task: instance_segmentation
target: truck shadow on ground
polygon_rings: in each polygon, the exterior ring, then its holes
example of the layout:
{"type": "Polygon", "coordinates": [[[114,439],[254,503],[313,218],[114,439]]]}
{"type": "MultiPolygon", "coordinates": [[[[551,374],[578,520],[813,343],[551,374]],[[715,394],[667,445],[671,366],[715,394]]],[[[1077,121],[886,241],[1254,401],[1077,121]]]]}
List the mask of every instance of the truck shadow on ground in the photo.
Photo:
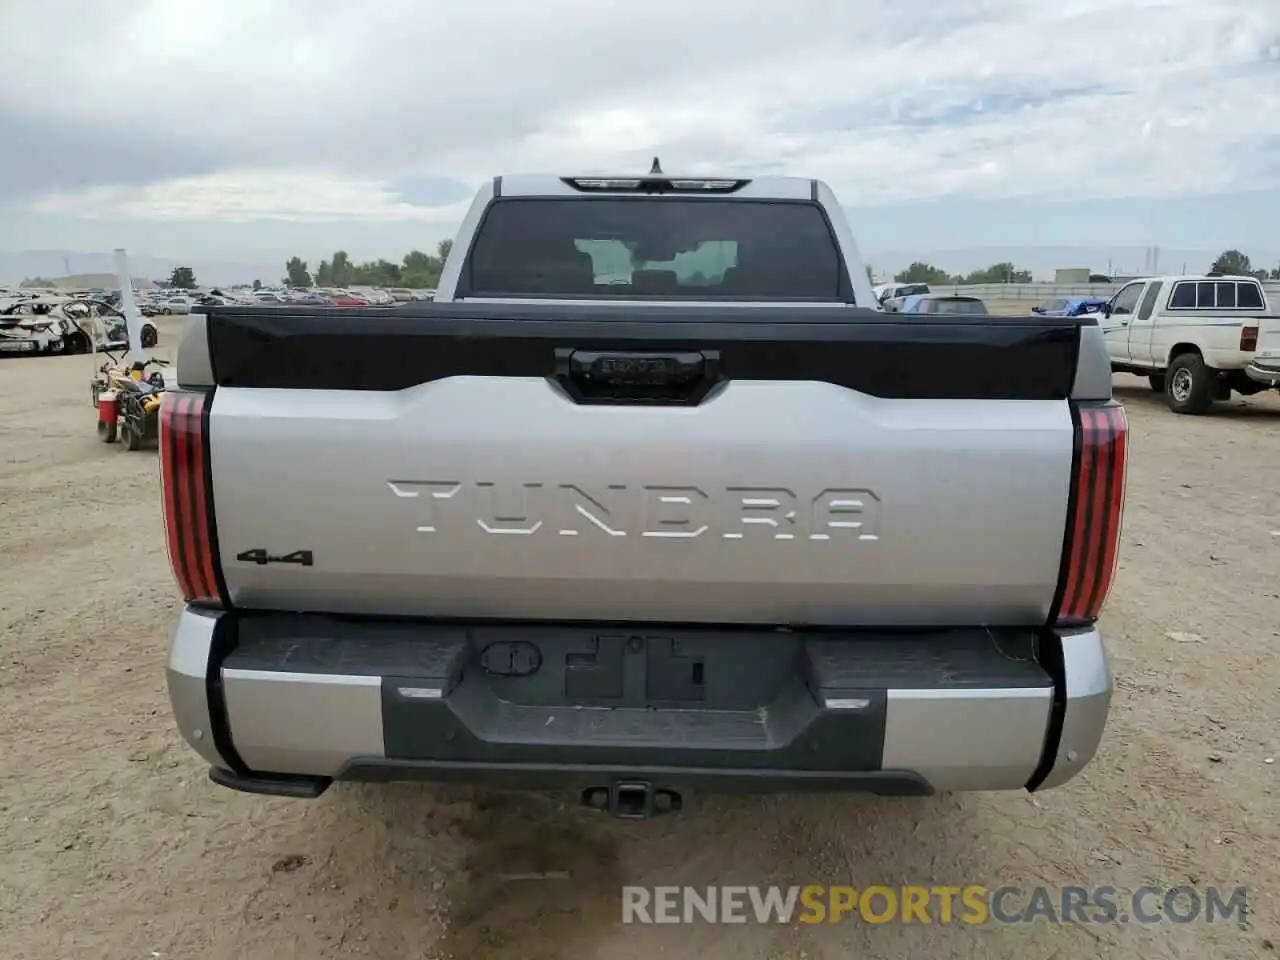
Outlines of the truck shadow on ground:
{"type": "MultiPolygon", "coordinates": [[[[405,784],[382,788],[344,787],[335,796],[337,820],[379,818],[388,832],[379,854],[387,878],[421,878],[425,856],[443,867],[444,934],[423,956],[530,960],[595,956],[601,945],[625,943],[638,930],[622,926],[622,888],[626,885],[659,886],[857,884],[904,871],[903,865],[964,858],[962,850],[947,851],[948,823],[963,807],[952,797],[888,799],[860,796],[700,797],[686,812],[639,821],[615,820],[580,807],[562,795],[453,790],[405,784]],[[413,825],[431,808],[431,844],[413,825]],[[926,837],[916,828],[925,821],[931,823],[926,837]]],[[[383,926],[371,939],[371,948],[392,950],[416,940],[408,930],[383,926]]],[[[414,891],[395,892],[397,901],[414,897],[414,891]]],[[[665,929],[678,940],[692,931],[665,929]]]]}

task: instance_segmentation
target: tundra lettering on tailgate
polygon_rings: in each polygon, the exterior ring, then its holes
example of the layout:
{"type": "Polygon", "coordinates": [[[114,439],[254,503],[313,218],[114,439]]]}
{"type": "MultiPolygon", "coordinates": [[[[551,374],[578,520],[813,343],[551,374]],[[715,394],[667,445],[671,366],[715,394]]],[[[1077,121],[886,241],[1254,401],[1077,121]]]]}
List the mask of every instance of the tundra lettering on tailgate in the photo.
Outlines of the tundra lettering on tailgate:
{"type": "Polygon", "coordinates": [[[731,540],[879,540],[879,498],[871,489],[823,489],[813,495],[779,487],[735,486],[702,489],[692,485],[643,485],[484,481],[396,480],[387,482],[394,497],[414,501],[411,516],[419,533],[460,532],[469,525],[492,535],[589,536],[686,540],[706,535],[731,540]]]}

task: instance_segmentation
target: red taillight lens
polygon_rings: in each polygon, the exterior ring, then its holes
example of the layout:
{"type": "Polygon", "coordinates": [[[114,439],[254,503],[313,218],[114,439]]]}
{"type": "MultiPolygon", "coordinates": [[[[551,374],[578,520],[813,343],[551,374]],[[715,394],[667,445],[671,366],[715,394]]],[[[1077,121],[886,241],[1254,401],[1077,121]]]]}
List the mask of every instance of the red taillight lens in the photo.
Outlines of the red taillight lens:
{"type": "Polygon", "coordinates": [[[1103,405],[1079,407],[1078,414],[1079,451],[1075,464],[1060,586],[1060,598],[1055,619],[1061,625],[1090,623],[1096,620],[1107,598],[1115,574],[1125,492],[1127,457],[1127,420],[1123,407],[1113,401],[1103,405]]]}
{"type": "Polygon", "coordinates": [[[160,459],[164,517],[168,551],[175,580],[187,601],[218,602],[219,596],[213,540],[212,515],[206,472],[205,418],[206,394],[181,391],[169,391],[164,396],[160,414],[160,459]]]}
{"type": "Polygon", "coordinates": [[[1259,330],[1258,326],[1246,326],[1242,328],[1239,346],[1240,351],[1245,352],[1252,352],[1256,350],[1257,346],[1259,330]]]}

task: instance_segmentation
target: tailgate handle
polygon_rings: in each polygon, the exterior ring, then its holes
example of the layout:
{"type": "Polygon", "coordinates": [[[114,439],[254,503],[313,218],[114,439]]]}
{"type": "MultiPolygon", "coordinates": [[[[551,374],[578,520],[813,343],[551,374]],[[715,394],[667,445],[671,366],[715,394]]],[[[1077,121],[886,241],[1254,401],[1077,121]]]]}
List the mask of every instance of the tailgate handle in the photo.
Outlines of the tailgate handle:
{"type": "Polygon", "coordinates": [[[574,351],[569,358],[571,373],[576,378],[595,381],[619,386],[630,385],[664,386],[695,381],[702,376],[706,361],[701,352],[662,353],[574,351]]]}
{"type": "Polygon", "coordinates": [[[719,351],[653,351],[587,350],[564,348],[557,350],[555,379],[576,402],[585,403],[694,405],[700,402],[721,379],[719,351]]]}

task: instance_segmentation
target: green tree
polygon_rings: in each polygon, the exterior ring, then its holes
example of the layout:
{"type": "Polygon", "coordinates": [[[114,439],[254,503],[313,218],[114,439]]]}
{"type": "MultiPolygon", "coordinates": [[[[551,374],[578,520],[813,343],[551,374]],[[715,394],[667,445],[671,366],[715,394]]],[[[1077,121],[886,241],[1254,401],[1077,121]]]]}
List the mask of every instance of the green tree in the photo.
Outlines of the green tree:
{"type": "Polygon", "coordinates": [[[404,255],[402,262],[405,273],[420,273],[431,269],[436,260],[433,256],[418,250],[414,250],[404,255]]]}
{"type": "Polygon", "coordinates": [[[414,249],[404,256],[401,285],[413,289],[427,289],[437,287],[443,264],[441,258],[414,249]]]}
{"type": "Polygon", "coordinates": [[[312,286],[312,278],[308,268],[307,262],[295,256],[289,259],[286,264],[286,275],[284,279],[284,285],[295,288],[308,288],[312,286]]]}
{"type": "Polygon", "coordinates": [[[255,279],[252,285],[252,289],[255,291],[261,290],[262,284],[259,279],[255,279]]]}
{"type": "Polygon", "coordinates": [[[383,286],[399,286],[402,270],[401,265],[380,258],[376,261],[360,265],[356,270],[357,282],[362,285],[383,286]]]}
{"type": "Polygon", "coordinates": [[[429,289],[438,286],[444,263],[452,250],[452,239],[439,241],[436,255],[414,249],[405,255],[399,264],[382,258],[357,264],[352,262],[345,251],[336,251],[331,259],[321,260],[313,276],[307,272],[307,262],[298,257],[291,258],[286,265],[286,283],[291,286],[304,286],[310,284],[298,282],[305,278],[320,287],[343,287],[360,286],[405,287],[415,289],[429,289]]]}
{"type": "Polygon", "coordinates": [[[190,267],[178,266],[173,269],[165,285],[170,288],[188,290],[194,289],[197,285],[195,276],[193,271],[190,267]]]}
{"type": "Polygon", "coordinates": [[[337,251],[333,256],[330,266],[332,277],[331,281],[333,285],[343,287],[353,284],[354,267],[350,262],[348,254],[344,251],[337,251]]]}
{"type": "Polygon", "coordinates": [[[973,284],[1016,283],[1028,283],[1032,281],[1031,271],[1025,270],[1020,270],[1011,262],[996,263],[983,270],[976,270],[967,275],[964,279],[964,283],[973,284]]]}
{"type": "Polygon", "coordinates": [[[1210,268],[1210,272],[1221,273],[1231,275],[1247,275],[1252,274],[1253,270],[1249,257],[1238,250],[1232,249],[1225,251],[1219,255],[1210,268]]]}
{"type": "Polygon", "coordinates": [[[894,280],[898,283],[921,283],[943,285],[951,282],[951,276],[944,270],[922,262],[917,261],[912,263],[908,268],[894,275],[894,280]]]}

